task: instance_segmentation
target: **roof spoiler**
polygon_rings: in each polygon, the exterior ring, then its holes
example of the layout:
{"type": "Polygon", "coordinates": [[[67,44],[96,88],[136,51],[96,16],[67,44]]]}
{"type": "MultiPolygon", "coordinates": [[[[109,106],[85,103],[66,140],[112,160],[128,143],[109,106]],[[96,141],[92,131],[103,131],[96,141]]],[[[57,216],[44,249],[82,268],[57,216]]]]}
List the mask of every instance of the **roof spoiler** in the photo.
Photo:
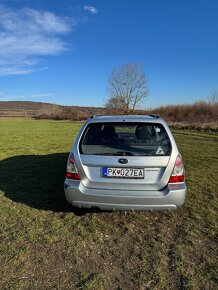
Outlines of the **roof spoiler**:
{"type": "MultiPolygon", "coordinates": [[[[161,117],[157,114],[151,114],[147,115],[149,116],[156,119],[160,118],[161,117]]],[[[91,115],[89,119],[91,119],[103,116],[105,115],[92,115],[92,117],[91,115]]]]}

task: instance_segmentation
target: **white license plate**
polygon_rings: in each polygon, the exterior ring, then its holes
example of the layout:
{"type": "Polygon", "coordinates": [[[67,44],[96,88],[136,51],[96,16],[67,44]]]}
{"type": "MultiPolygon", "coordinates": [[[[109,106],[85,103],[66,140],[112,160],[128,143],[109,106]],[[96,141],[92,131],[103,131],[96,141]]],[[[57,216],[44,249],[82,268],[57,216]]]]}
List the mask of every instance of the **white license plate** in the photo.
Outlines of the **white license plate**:
{"type": "Polygon", "coordinates": [[[103,176],[106,177],[111,177],[128,178],[134,178],[138,179],[140,178],[144,178],[144,169],[134,168],[109,168],[105,167],[104,169],[103,167],[103,176]]]}

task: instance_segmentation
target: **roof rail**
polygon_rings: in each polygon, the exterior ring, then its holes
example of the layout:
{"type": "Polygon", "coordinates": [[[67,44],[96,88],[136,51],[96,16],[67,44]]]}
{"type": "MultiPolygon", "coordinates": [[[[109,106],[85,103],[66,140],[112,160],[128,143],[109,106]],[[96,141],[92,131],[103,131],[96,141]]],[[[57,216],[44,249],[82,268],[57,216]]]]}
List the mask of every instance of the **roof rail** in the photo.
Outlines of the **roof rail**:
{"type": "Polygon", "coordinates": [[[93,118],[103,117],[107,115],[91,115],[93,116],[89,117],[89,119],[95,119],[93,118]]]}
{"type": "Polygon", "coordinates": [[[152,117],[157,119],[161,117],[160,116],[156,114],[149,114],[148,116],[152,117]]]}

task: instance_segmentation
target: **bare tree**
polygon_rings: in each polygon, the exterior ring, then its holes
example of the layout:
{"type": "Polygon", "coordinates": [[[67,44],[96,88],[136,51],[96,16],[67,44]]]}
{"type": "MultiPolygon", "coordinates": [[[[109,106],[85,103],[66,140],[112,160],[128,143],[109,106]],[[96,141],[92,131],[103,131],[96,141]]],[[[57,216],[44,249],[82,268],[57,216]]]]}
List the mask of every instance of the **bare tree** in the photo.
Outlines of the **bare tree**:
{"type": "Polygon", "coordinates": [[[105,105],[106,108],[111,109],[116,109],[124,111],[125,113],[134,112],[137,106],[143,99],[147,97],[149,93],[148,86],[148,81],[145,76],[141,64],[125,64],[121,66],[113,69],[111,74],[109,77],[109,88],[108,86],[109,93],[109,97],[105,105]]]}
{"type": "Polygon", "coordinates": [[[215,90],[212,90],[208,98],[208,101],[211,103],[218,103],[218,90],[217,89],[213,89],[215,90]]]}

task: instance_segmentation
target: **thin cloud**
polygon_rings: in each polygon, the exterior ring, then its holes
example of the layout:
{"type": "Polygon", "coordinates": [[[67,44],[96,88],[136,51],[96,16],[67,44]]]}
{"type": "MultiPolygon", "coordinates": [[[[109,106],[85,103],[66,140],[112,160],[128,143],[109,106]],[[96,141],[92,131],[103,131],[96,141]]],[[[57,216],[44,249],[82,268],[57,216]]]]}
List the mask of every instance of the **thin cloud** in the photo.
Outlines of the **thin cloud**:
{"type": "Polygon", "coordinates": [[[16,75],[18,75],[29,74],[33,72],[33,70],[32,69],[24,68],[8,67],[0,67],[0,76],[16,75]]]}
{"type": "Polygon", "coordinates": [[[54,97],[55,95],[56,94],[48,93],[41,93],[29,95],[7,95],[3,92],[0,92],[0,101],[18,101],[16,100],[34,101],[36,99],[41,99],[45,101],[50,97],[54,97]]]}
{"type": "Polygon", "coordinates": [[[83,7],[85,11],[89,12],[93,14],[97,14],[98,12],[98,11],[95,7],[86,5],[83,6],[83,7]]]}
{"type": "Polygon", "coordinates": [[[13,10],[0,5],[0,75],[5,75],[28,74],[39,69],[38,65],[41,59],[45,56],[56,55],[61,53],[67,49],[67,44],[63,39],[64,35],[70,32],[77,23],[69,20],[68,18],[58,16],[52,12],[35,10],[30,8],[25,8],[18,10],[13,10]]]}

